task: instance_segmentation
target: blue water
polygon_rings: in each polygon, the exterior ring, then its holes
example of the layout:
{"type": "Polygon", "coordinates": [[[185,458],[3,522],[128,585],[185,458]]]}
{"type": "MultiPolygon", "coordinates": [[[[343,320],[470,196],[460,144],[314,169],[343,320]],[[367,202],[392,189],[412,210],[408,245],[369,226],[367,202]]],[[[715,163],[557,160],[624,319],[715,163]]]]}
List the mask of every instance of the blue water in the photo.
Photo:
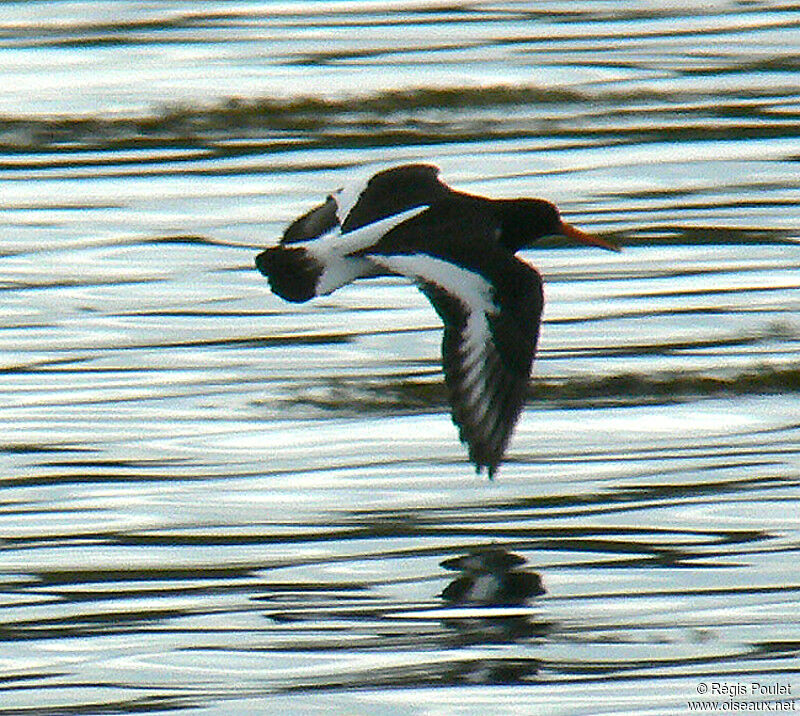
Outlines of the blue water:
{"type": "MultiPolygon", "coordinates": [[[[800,10],[791,3],[574,3],[52,2],[0,3],[0,457],[3,465],[0,510],[0,714],[191,713],[592,714],[684,714],[709,684],[786,685],[799,694],[800,372],[796,363],[800,333],[800,70],[800,10]],[[570,222],[624,244],[621,255],[554,244],[524,254],[545,276],[547,304],[530,396],[505,462],[493,483],[474,475],[448,415],[439,366],[440,322],[422,295],[396,278],[366,281],[305,305],[289,305],[273,296],[251,262],[293,218],[362,170],[404,161],[433,161],[453,186],[493,196],[538,196],[555,201],[570,222]],[[505,571],[479,562],[486,549],[508,556],[505,571]],[[467,554],[483,566],[473,571],[447,561],[467,554]],[[545,593],[508,591],[539,578],[545,593]]],[[[772,705],[792,701],[785,691],[764,697],[772,705]]]]}

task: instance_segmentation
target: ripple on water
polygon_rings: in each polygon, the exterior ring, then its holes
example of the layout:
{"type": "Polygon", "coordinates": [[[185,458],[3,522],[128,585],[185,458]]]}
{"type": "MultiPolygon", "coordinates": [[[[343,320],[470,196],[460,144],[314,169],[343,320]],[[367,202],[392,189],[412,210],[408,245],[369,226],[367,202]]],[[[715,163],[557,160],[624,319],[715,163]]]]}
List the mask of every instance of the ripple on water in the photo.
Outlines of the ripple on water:
{"type": "Polygon", "coordinates": [[[3,462],[0,656],[1,714],[187,711],[208,714],[270,711],[355,713],[681,713],[702,681],[792,683],[798,656],[798,321],[797,69],[796,9],[788,4],[652,8],[649,3],[439,4],[315,3],[254,4],[42,3],[5,7],[0,22],[0,297],[0,458],[3,462]],[[524,254],[545,275],[548,299],[534,381],[507,459],[493,484],[474,475],[450,420],[439,368],[439,321],[421,294],[391,278],[362,283],[308,305],[284,305],[251,267],[255,250],[277,239],[286,223],[360,169],[420,159],[437,162],[452,185],[495,196],[539,195],[556,201],[569,221],[626,245],[621,255],[564,248],[557,240],[524,254]]]}

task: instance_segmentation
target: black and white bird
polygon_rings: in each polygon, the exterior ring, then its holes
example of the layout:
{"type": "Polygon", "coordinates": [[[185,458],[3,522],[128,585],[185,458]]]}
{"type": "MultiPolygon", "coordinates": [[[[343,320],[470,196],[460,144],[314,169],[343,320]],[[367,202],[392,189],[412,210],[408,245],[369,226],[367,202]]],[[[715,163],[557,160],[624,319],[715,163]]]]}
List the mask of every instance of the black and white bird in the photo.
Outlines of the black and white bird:
{"type": "Polygon", "coordinates": [[[478,472],[486,468],[491,480],[501,461],[524,402],[537,342],[544,300],[540,273],[513,254],[547,235],[563,235],[583,243],[615,251],[619,248],[564,223],[553,203],[537,199],[492,199],[453,190],[438,178],[439,168],[425,164],[406,164],[378,172],[360,186],[341,189],[328,196],[326,201],[294,221],[285,231],[278,246],[265,249],[256,259],[256,266],[268,279],[272,292],[289,301],[300,302],[329,293],[359,278],[396,273],[412,280],[428,298],[444,323],[442,350],[443,367],[454,422],[478,472]]]}

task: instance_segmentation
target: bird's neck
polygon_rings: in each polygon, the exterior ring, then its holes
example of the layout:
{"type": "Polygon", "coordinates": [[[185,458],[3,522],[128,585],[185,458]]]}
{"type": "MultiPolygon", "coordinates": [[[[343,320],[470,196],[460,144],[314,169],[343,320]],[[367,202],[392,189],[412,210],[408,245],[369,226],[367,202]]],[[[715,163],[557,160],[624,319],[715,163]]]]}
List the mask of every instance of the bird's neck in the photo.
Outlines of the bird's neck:
{"type": "Polygon", "coordinates": [[[489,215],[495,217],[498,229],[497,236],[498,243],[513,253],[531,243],[524,234],[524,226],[520,225],[516,217],[518,213],[514,199],[492,199],[464,192],[455,192],[461,201],[472,205],[489,215]]]}
{"type": "Polygon", "coordinates": [[[507,249],[513,253],[532,244],[529,223],[521,213],[517,201],[513,199],[506,199],[492,202],[492,210],[498,218],[501,228],[498,241],[507,249]]]}

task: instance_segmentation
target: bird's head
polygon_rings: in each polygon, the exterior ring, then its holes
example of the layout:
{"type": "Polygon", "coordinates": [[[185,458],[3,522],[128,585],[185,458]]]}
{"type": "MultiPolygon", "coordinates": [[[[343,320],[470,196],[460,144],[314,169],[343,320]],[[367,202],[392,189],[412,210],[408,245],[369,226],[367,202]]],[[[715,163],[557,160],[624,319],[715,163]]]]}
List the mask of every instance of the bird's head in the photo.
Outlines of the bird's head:
{"type": "Polygon", "coordinates": [[[538,199],[514,199],[502,202],[501,218],[503,226],[501,240],[503,244],[513,251],[532,246],[540,239],[547,236],[561,235],[583,244],[617,252],[621,249],[616,245],[578,229],[562,220],[558,208],[550,202],[538,199]]]}

